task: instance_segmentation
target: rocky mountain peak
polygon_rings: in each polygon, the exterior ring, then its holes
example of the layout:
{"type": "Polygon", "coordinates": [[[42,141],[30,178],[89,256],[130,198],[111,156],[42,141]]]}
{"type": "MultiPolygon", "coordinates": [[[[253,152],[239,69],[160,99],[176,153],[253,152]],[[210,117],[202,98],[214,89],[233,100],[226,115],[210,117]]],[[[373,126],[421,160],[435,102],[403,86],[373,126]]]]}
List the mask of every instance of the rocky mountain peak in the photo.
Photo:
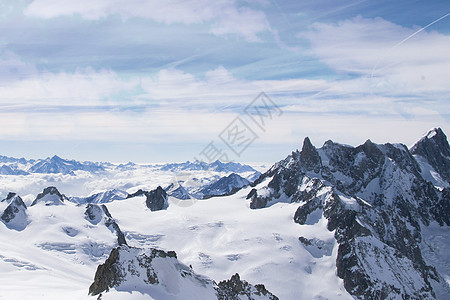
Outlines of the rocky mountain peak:
{"type": "Polygon", "coordinates": [[[412,147],[411,147],[410,151],[413,155],[417,155],[422,157],[432,167],[438,172],[442,179],[450,183],[450,147],[446,136],[441,128],[435,128],[431,130],[412,147]]]}
{"type": "Polygon", "coordinates": [[[307,136],[304,140],[301,152],[300,153],[300,161],[303,167],[308,170],[311,170],[317,173],[319,172],[322,165],[321,163],[321,159],[317,150],[312,144],[309,138],[307,136]]]}
{"type": "MultiPolygon", "coordinates": [[[[284,160],[277,163],[256,182],[247,197],[250,201],[250,209],[264,208],[287,198],[292,202],[301,203],[294,216],[294,222],[304,225],[312,225],[319,216],[326,219],[328,230],[334,231],[335,240],[339,244],[337,260],[337,275],[343,279],[346,290],[354,296],[361,299],[406,297],[415,299],[426,298],[435,298],[437,292],[444,293],[450,289],[443,276],[437,273],[436,268],[421,251],[422,229],[433,223],[445,226],[450,225],[450,189],[438,189],[420,173],[419,163],[407,147],[401,144],[376,144],[369,140],[357,147],[349,146],[327,141],[321,149],[314,148],[309,139],[305,138],[301,152],[294,152],[284,160]],[[411,287],[403,272],[408,268],[408,278],[414,278],[417,286],[411,287]],[[381,276],[376,270],[381,266],[386,277],[381,276]],[[260,184],[269,177],[267,185],[260,184]],[[392,263],[392,257],[398,257],[396,261],[392,263]],[[396,280],[387,280],[388,277],[396,280]]],[[[448,143],[442,130],[435,130],[422,139],[411,151],[418,155],[423,155],[439,173],[450,172],[450,167],[446,167],[448,143]]],[[[308,247],[313,247],[314,242],[309,242],[308,247]]]]}
{"type": "Polygon", "coordinates": [[[2,221],[8,228],[20,231],[24,229],[28,224],[27,208],[25,204],[20,196],[14,193],[9,193],[7,198],[9,202],[9,204],[6,208],[2,214],[0,218],[2,221]]]}
{"type": "Polygon", "coordinates": [[[46,188],[45,188],[42,193],[38,194],[36,198],[31,205],[32,206],[33,206],[39,203],[45,203],[46,206],[55,205],[62,205],[67,198],[65,195],[60,193],[56,187],[51,186],[46,188]]]}
{"type": "Polygon", "coordinates": [[[1,201],[2,202],[6,201],[6,202],[10,203],[11,202],[11,198],[12,200],[17,194],[13,192],[9,192],[6,198],[1,201]]]}
{"type": "Polygon", "coordinates": [[[167,194],[165,190],[160,186],[159,185],[156,189],[146,193],[146,204],[148,208],[152,211],[162,210],[166,205],[167,199],[167,194]]]}

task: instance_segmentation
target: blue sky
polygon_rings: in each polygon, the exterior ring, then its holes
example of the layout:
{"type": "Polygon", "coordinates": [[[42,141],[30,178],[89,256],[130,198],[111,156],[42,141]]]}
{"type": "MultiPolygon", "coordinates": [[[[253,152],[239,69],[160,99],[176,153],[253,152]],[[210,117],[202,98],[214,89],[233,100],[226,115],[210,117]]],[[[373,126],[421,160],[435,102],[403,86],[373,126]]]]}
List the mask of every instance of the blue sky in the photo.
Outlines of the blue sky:
{"type": "Polygon", "coordinates": [[[410,145],[431,127],[440,127],[449,133],[450,56],[450,1],[350,1],[196,0],[185,1],[119,0],[33,0],[0,0],[0,154],[12,156],[43,157],[55,155],[83,160],[96,160],[150,162],[193,160],[211,141],[235,161],[276,161],[300,146],[307,135],[317,147],[328,139],[354,145],[362,143],[368,138],[380,143],[391,141],[410,145]],[[237,116],[258,136],[243,152],[236,155],[219,136],[237,116]],[[245,109],[263,91],[283,113],[269,118],[262,129],[245,113],[245,109]]]}

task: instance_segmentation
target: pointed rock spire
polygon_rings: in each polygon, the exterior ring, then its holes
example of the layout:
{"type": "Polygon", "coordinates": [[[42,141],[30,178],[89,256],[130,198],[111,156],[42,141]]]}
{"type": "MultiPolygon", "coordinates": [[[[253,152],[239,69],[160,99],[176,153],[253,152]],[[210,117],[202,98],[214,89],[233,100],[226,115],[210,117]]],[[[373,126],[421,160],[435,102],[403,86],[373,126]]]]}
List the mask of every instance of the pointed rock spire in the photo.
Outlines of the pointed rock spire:
{"type": "Polygon", "coordinates": [[[304,140],[302,149],[300,153],[300,161],[303,167],[304,167],[308,170],[312,170],[317,173],[319,172],[322,165],[320,156],[316,149],[312,144],[309,138],[307,136],[304,140]]]}
{"type": "Polygon", "coordinates": [[[431,130],[410,149],[411,153],[414,155],[419,155],[425,158],[432,167],[438,172],[442,179],[443,179],[450,183],[450,147],[446,136],[441,128],[435,128],[431,130]]]}

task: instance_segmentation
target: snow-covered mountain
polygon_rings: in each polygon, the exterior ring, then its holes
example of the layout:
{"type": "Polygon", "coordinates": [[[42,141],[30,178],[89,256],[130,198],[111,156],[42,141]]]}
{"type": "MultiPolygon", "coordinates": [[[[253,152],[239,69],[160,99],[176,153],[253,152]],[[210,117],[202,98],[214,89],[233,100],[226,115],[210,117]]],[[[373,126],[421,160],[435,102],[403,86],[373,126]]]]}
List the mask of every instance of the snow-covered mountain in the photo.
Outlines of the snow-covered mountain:
{"type": "Polygon", "coordinates": [[[128,194],[127,192],[116,189],[111,189],[113,190],[102,191],[104,192],[95,193],[87,197],[71,197],[70,196],[69,201],[80,204],[95,203],[106,203],[111,202],[117,200],[123,200],[127,198],[128,194]]]}
{"type": "Polygon", "coordinates": [[[218,196],[225,195],[244,186],[249,184],[251,182],[235,173],[232,173],[229,175],[221,178],[217,181],[203,187],[194,193],[194,196],[200,199],[207,197],[218,196]]]}
{"type": "Polygon", "coordinates": [[[32,206],[39,204],[43,204],[47,206],[60,205],[65,204],[63,203],[69,199],[64,195],[60,193],[56,187],[48,187],[44,189],[42,193],[38,194],[36,198],[31,205],[32,206]]]}
{"type": "Polygon", "coordinates": [[[58,173],[74,175],[74,171],[80,170],[95,173],[105,171],[105,167],[109,164],[103,163],[85,162],[81,162],[74,160],[69,160],[63,159],[56,155],[50,158],[34,160],[35,159],[27,160],[21,157],[20,159],[4,156],[0,156],[0,174],[7,175],[26,175],[30,173],[51,174],[56,174],[58,173]]]}
{"type": "Polygon", "coordinates": [[[168,195],[181,200],[187,200],[192,198],[188,191],[178,182],[173,182],[175,183],[172,183],[164,189],[168,195]]]}
{"type": "Polygon", "coordinates": [[[437,128],[429,131],[425,136],[410,149],[411,153],[413,154],[420,166],[422,176],[427,180],[432,182],[435,185],[443,187],[449,187],[450,177],[450,149],[446,147],[447,139],[441,128],[437,128]]]}
{"type": "Polygon", "coordinates": [[[4,165],[0,166],[0,175],[28,175],[29,173],[25,171],[18,169],[13,166],[12,167],[8,165],[4,165]]]}
{"type": "Polygon", "coordinates": [[[27,208],[21,197],[14,193],[9,193],[6,199],[1,201],[8,205],[3,211],[1,216],[1,220],[9,229],[13,229],[19,231],[23,230],[28,224],[27,208]]]}
{"type": "Polygon", "coordinates": [[[209,171],[222,172],[231,173],[229,172],[238,173],[253,172],[257,172],[255,169],[247,165],[243,165],[239,163],[230,162],[224,163],[217,160],[211,163],[207,163],[202,161],[197,160],[193,162],[188,161],[183,163],[172,163],[166,164],[161,166],[161,170],[170,171],[191,171],[198,170],[209,171]]]}
{"type": "MultiPolygon", "coordinates": [[[[104,299],[274,299],[417,299],[447,299],[450,292],[450,183],[447,176],[450,146],[442,129],[433,129],[410,149],[400,144],[375,144],[369,140],[356,148],[328,141],[318,149],[305,137],[301,151],[294,151],[285,159],[275,164],[254,182],[221,196],[204,199],[189,199],[190,182],[204,174],[212,174],[209,184],[216,182],[219,172],[189,171],[166,171],[130,166],[101,179],[88,173],[69,175],[34,174],[33,192],[26,192],[27,185],[22,184],[32,175],[2,175],[3,183],[13,179],[18,183],[7,185],[25,191],[19,195],[13,188],[0,203],[0,265],[2,296],[8,299],[95,299],[88,292],[104,299]],[[67,178],[96,189],[87,197],[66,197],[63,181],[67,178]]],[[[240,177],[222,174],[223,187],[229,187],[227,180],[244,183],[240,177]]]]}
{"type": "Polygon", "coordinates": [[[30,167],[28,171],[31,173],[52,173],[73,174],[74,171],[81,170],[94,173],[104,171],[104,167],[99,163],[85,162],[80,162],[73,160],[66,160],[59,157],[56,155],[53,157],[37,161],[35,164],[30,167]]]}
{"type": "MultiPolygon", "coordinates": [[[[369,140],[356,148],[327,141],[322,148],[316,149],[306,137],[302,150],[294,152],[261,176],[247,197],[251,202],[251,208],[258,209],[273,205],[278,202],[296,202],[301,203],[294,216],[294,221],[301,225],[311,225],[323,220],[339,245],[336,263],[337,275],[343,279],[346,290],[354,296],[362,299],[381,298],[445,299],[450,293],[448,281],[450,273],[448,255],[437,260],[436,253],[450,251],[450,189],[437,187],[421,175],[424,170],[411,153],[422,156],[422,165],[433,166],[439,178],[446,178],[447,166],[450,162],[448,141],[440,129],[433,129],[410,150],[402,144],[392,144],[376,145],[369,140]],[[444,240],[435,244],[436,239],[444,240]]],[[[308,247],[319,248],[317,240],[301,237],[300,241],[308,247]]]]}

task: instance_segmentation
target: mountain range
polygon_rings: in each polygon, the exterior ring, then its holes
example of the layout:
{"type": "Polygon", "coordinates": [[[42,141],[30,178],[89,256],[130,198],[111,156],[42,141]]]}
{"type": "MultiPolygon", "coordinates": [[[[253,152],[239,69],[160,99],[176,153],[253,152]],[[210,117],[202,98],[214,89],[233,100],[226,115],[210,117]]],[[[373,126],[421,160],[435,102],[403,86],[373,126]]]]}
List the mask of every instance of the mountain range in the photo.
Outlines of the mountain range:
{"type": "Polygon", "coordinates": [[[163,171],[179,172],[182,171],[205,171],[231,173],[253,173],[252,178],[257,177],[261,174],[250,166],[232,162],[223,163],[219,161],[208,163],[201,161],[178,163],[172,163],[152,165],[140,165],[130,162],[126,164],[114,164],[107,162],[92,162],[86,161],[82,162],[74,160],[64,159],[56,155],[43,159],[32,159],[28,160],[24,158],[15,158],[0,155],[0,175],[26,175],[31,173],[50,174],[66,174],[75,175],[74,171],[84,171],[92,173],[100,173],[115,169],[123,171],[128,170],[132,170],[144,167],[154,167],[163,171]]]}
{"type": "MultiPolygon", "coordinates": [[[[91,298],[87,294],[106,299],[128,298],[139,299],[424,299],[447,299],[450,292],[450,147],[443,131],[437,127],[429,131],[411,149],[401,144],[376,144],[369,140],[357,147],[327,141],[321,148],[316,148],[306,137],[301,148],[275,164],[252,182],[236,174],[228,174],[205,185],[185,188],[186,181],[178,180],[165,188],[136,189],[131,193],[115,189],[82,198],[65,197],[55,186],[48,186],[28,205],[12,190],[0,204],[0,233],[4,237],[0,243],[0,271],[9,273],[0,279],[3,294],[10,298],[26,297],[41,298],[91,298]],[[26,280],[28,286],[19,285],[26,280]]],[[[188,163],[163,165],[164,172],[179,172],[204,165],[188,163]]],[[[14,159],[1,157],[3,164],[15,164],[14,159]]],[[[66,166],[81,169],[80,164],[61,162],[66,166]]],[[[20,164],[30,166],[38,163],[21,160],[20,164]]],[[[228,170],[247,170],[230,164],[228,170]]],[[[46,173],[56,170],[45,167],[46,173]]],[[[216,163],[212,168],[227,164],[216,163]]],[[[69,173],[75,170],[61,168],[69,173]]]]}

